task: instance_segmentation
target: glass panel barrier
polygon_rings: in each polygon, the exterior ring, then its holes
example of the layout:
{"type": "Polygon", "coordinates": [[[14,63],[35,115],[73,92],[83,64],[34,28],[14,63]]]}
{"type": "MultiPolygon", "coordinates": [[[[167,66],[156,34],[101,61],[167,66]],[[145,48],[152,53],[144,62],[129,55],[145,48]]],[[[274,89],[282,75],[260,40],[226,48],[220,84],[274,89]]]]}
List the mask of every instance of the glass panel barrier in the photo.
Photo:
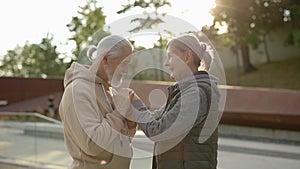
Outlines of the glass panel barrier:
{"type": "Polygon", "coordinates": [[[3,168],[4,165],[18,166],[18,168],[22,168],[21,166],[28,168],[67,168],[70,163],[71,165],[71,159],[67,152],[64,144],[63,133],[63,128],[61,122],[57,120],[48,117],[37,113],[32,113],[26,112],[22,113],[12,112],[0,112],[0,168],[3,168]]]}
{"type": "MultiPolygon", "coordinates": [[[[25,113],[11,112],[0,112],[0,168],[19,169],[37,168],[38,169],[65,169],[69,167],[72,162],[72,160],[67,151],[64,143],[63,132],[63,127],[60,121],[54,119],[37,113],[23,112],[25,113]]],[[[134,148],[133,157],[131,165],[131,169],[150,169],[152,161],[153,143],[147,138],[145,136],[142,131],[137,131],[135,138],[132,141],[134,148]]]]}

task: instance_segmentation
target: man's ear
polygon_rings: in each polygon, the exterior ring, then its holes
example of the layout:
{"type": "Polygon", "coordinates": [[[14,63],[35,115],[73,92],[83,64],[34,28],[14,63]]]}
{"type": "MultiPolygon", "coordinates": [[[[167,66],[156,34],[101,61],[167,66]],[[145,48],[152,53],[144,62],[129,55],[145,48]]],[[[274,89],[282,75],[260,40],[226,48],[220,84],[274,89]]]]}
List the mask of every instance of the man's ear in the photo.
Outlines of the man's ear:
{"type": "Polygon", "coordinates": [[[104,67],[108,66],[108,52],[106,52],[103,57],[101,61],[101,63],[104,65],[102,66],[106,66],[104,67]]]}

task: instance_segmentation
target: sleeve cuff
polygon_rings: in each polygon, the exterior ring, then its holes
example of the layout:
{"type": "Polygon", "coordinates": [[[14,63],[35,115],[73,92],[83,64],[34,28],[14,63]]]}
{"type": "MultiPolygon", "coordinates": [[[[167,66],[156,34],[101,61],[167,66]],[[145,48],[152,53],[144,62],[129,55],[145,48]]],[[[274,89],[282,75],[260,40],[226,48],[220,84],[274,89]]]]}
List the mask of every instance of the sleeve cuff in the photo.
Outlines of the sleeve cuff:
{"type": "Polygon", "coordinates": [[[141,110],[146,110],[147,109],[143,102],[140,100],[135,100],[134,102],[133,100],[132,106],[136,109],[140,111],[141,110]]]}

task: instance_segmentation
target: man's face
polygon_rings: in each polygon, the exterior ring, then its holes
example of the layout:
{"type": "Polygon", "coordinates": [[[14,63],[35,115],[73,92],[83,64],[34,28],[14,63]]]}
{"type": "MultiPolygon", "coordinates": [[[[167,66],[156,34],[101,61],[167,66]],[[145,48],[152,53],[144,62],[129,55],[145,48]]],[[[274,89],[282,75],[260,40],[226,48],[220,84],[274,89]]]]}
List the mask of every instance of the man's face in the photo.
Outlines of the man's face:
{"type": "Polygon", "coordinates": [[[171,45],[167,48],[167,57],[164,64],[171,72],[171,78],[172,78],[177,81],[179,81],[184,78],[185,73],[187,70],[187,66],[185,63],[185,52],[182,52],[171,45]]]}
{"type": "Polygon", "coordinates": [[[131,58],[132,50],[129,48],[123,48],[120,56],[116,58],[112,59],[113,58],[108,58],[107,61],[108,65],[106,69],[105,70],[109,80],[112,84],[110,85],[114,86],[117,86],[122,82],[123,76],[127,74],[128,72],[128,66],[131,60],[131,58]]]}

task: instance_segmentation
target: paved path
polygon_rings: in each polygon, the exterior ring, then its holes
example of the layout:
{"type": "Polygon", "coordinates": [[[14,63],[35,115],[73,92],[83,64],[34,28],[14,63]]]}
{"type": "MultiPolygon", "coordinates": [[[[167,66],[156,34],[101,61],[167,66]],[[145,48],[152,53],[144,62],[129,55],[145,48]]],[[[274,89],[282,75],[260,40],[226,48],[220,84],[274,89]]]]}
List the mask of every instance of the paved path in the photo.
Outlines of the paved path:
{"type": "MultiPolygon", "coordinates": [[[[261,169],[280,169],[284,168],[289,169],[300,169],[300,145],[294,144],[265,142],[230,138],[220,137],[219,141],[218,162],[218,169],[252,169],[256,168],[261,169]]],[[[35,163],[46,168],[66,168],[71,163],[71,159],[68,154],[65,148],[63,139],[59,138],[55,138],[43,137],[25,134],[19,129],[6,128],[0,127],[0,162],[13,162],[22,164],[35,163]]],[[[134,149],[134,159],[132,162],[132,169],[151,169],[151,158],[149,158],[151,150],[151,143],[143,141],[141,141],[142,134],[138,133],[138,137],[134,140],[138,146],[136,147],[147,147],[150,152],[146,152],[139,149],[134,149]],[[146,158],[136,158],[141,156],[146,158]]],[[[0,164],[0,168],[4,168],[3,165],[0,164]]]]}

